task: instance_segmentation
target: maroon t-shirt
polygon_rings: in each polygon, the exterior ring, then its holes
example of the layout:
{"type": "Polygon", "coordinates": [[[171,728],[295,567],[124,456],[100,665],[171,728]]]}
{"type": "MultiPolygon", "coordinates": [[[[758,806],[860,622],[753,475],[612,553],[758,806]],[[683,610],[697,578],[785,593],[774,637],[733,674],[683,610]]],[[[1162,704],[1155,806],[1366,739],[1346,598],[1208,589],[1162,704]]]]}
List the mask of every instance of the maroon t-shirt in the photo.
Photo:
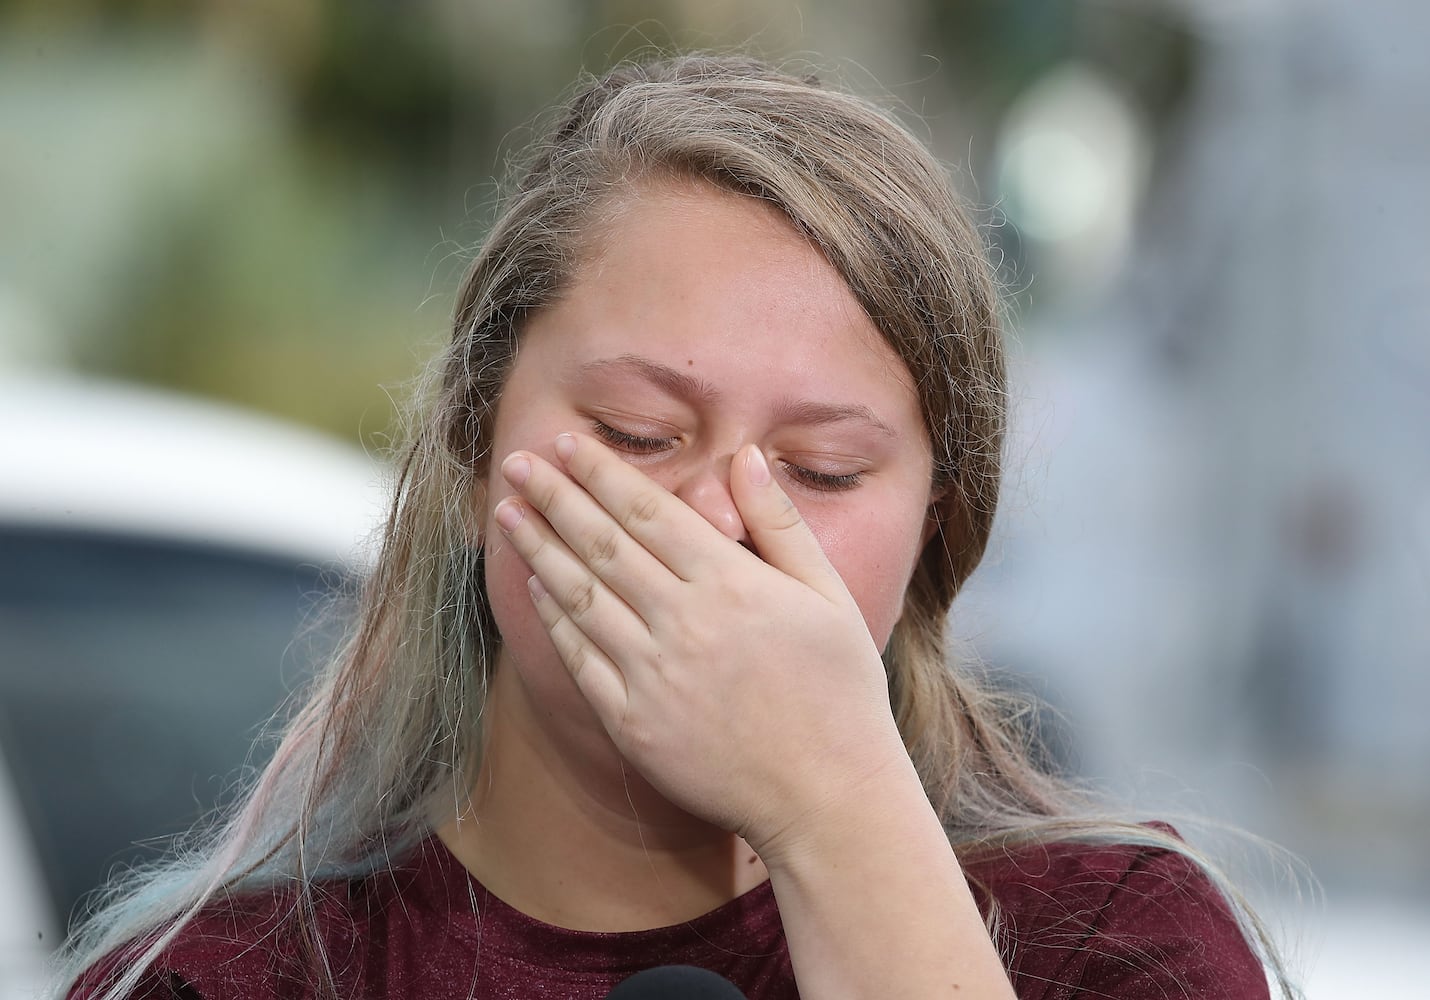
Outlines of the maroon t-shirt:
{"type": "MultiPolygon", "coordinates": [[[[429,838],[399,866],[356,882],[326,886],[319,892],[315,918],[340,995],[351,1000],[600,1000],[621,980],[655,964],[687,964],[711,969],[731,979],[752,1000],[794,1000],[797,994],[776,902],[769,882],[690,922],[627,934],[571,931],[533,920],[489,894],[436,838],[429,838]]],[[[1223,899],[1196,867],[1174,852],[1128,846],[1058,845],[1027,849],[964,869],[985,913],[991,896],[999,909],[1001,945],[1017,995],[1023,1000],[1065,998],[1267,998],[1267,980],[1223,899]]],[[[133,1000],[297,1000],[314,997],[312,962],[294,929],[292,893],[274,892],[214,906],[185,928],[144,979],[133,1000]]],[[[70,994],[71,1000],[90,1000],[112,961],[92,969],[70,994]]]]}

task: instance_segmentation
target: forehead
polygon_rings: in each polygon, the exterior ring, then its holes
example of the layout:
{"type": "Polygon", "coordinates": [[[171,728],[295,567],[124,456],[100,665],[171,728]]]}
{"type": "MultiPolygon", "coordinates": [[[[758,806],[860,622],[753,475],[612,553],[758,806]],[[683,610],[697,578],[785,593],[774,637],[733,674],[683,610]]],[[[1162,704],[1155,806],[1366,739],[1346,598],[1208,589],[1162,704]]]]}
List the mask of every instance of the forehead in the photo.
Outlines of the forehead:
{"type": "Polygon", "coordinates": [[[564,356],[613,357],[637,353],[708,379],[743,372],[749,378],[785,377],[808,393],[875,394],[922,425],[912,376],[832,264],[778,209],[755,198],[730,193],[697,180],[638,185],[605,207],[574,279],[558,301],[534,317],[529,333],[559,332],[564,356]]]}

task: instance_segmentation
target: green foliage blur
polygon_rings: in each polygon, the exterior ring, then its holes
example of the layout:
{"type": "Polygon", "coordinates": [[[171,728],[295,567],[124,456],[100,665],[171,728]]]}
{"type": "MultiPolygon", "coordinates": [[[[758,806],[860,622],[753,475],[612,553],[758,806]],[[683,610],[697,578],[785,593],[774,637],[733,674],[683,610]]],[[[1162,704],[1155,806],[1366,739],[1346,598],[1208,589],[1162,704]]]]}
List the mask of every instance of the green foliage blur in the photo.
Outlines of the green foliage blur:
{"type": "Polygon", "coordinates": [[[246,2],[11,0],[0,12],[0,364],[60,366],[177,388],[252,406],[380,449],[409,382],[442,338],[461,268],[484,231],[506,157],[521,148],[529,123],[585,71],[653,50],[742,46],[773,58],[793,57],[834,69],[850,85],[901,104],[922,119],[929,141],[962,171],[971,198],[991,206],[998,194],[977,184],[999,114],[1031,80],[1068,57],[1094,60],[1122,79],[1155,120],[1169,118],[1194,66],[1192,45],[1175,22],[1105,4],[1039,0],[894,0],[876,5],[710,0],[490,0],[250,0],[246,2]]]}

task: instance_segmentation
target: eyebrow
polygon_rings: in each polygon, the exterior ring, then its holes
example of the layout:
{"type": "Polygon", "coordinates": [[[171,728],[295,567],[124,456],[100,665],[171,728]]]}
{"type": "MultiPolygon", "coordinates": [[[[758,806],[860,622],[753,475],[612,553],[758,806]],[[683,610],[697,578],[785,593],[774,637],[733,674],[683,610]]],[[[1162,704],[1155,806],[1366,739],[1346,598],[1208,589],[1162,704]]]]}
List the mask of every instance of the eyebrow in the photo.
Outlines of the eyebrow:
{"type": "MultiPolygon", "coordinates": [[[[643,378],[671,394],[690,400],[711,403],[718,401],[722,394],[708,381],[638,355],[625,354],[614,358],[596,360],[581,366],[576,373],[577,378],[608,373],[631,374],[643,378]]],[[[777,403],[776,414],[781,421],[804,426],[819,426],[851,421],[863,422],[887,437],[897,437],[896,432],[881,420],[869,406],[861,404],[841,404],[810,400],[796,400],[786,398],[777,403]]]]}
{"type": "Polygon", "coordinates": [[[615,358],[597,360],[581,366],[576,373],[578,378],[609,373],[620,374],[634,374],[647,380],[671,394],[687,399],[708,403],[718,401],[720,393],[707,381],[638,355],[625,354],[615,358]]]}
{"type": "Polygon", "coordinates": [[[806,400],[783,400],[777,408],[778,416],[782,421],[803,426],[818,426],[851,421],[863,422],[887,437],[898,437],[893,429],[879,419],[868,406],[861,404],[838,404],[806,400]]]}

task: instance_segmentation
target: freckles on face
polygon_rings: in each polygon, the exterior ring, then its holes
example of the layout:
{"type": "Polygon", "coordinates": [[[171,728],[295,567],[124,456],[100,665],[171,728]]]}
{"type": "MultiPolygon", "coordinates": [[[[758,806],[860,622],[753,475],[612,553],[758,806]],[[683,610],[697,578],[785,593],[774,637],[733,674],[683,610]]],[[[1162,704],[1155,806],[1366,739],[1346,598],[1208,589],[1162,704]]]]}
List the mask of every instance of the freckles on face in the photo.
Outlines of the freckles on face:
{"type": "Polygon", "coordinates": [[[926,523],[926,509],[905,498],[903,503],[887,505],[850,516],[828,516],[822,511],[808,510],[801,513],[863,614],[867,627],[878,648],[884,648],[903,610],[904,594],[922,548],[923,529],[926,523]]]}
{"type": "Polygon", "coordinates": [[[554,440],[558,434],[571,429],[569,421],[561,420],[559,411],[542,404],[549,381],[539,364],[527,364],[519,354],[497,409],[490,462],[480,512],[485,551],[484,586],[500,636],[499,663],[512,660],[513,672],[529,686],[536,685],[530,707],[546,715],[577,713],[596,719],[564,669],[560,669],[556,651],[535,610],[527,584],[531,571],[494,519],[495,506],[503,499],[517,494],[500,473],[501,461],[515,450],[529,451],[555,464],[554,440]]]}
{"type": "MultiPolygon", "coordinates": [[[[511,493],[498,468],[512,450],[523,449],[551,458],[556,435],[573,430],[598,436],[733,539],[744,529],[729,494],[730,459],[746,444],[757,443],[855,600],[877,645],[884,646],[902,611],[904,593],[922,543],[930,502],[931,453],[913,378],[828,261],[775,210],[753,199],[695,186],[650,189],[630,201],[608,226],[595,261],[582,269],[562,297],[530,318],[498,406],[486,503],[487,589],[502,637],[504,657],[531,668],[556,656],[527,594],[527,568],[488,518],[496,503],[511,493]],[[610,426],[622,436],[607,437],[597,428],[610,426]]],[[[570,682],[563,669],[555,679],[535,680],[553,692],[570,682]]]]}

